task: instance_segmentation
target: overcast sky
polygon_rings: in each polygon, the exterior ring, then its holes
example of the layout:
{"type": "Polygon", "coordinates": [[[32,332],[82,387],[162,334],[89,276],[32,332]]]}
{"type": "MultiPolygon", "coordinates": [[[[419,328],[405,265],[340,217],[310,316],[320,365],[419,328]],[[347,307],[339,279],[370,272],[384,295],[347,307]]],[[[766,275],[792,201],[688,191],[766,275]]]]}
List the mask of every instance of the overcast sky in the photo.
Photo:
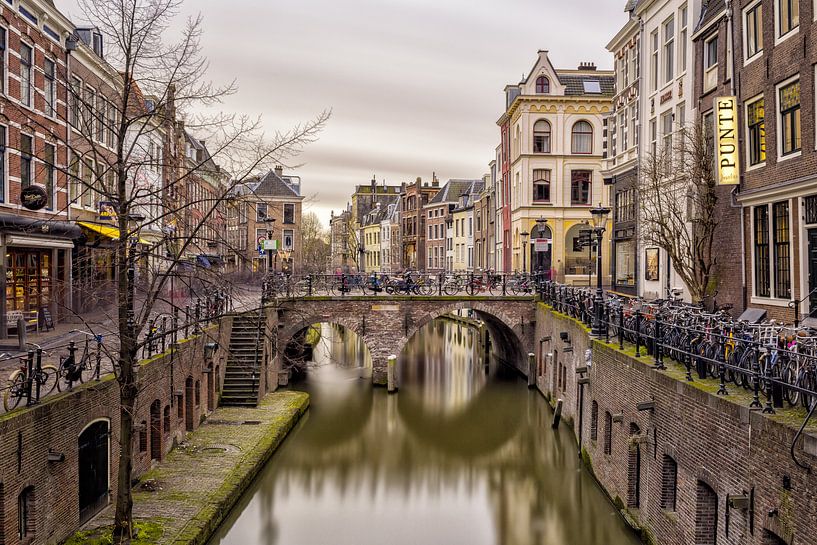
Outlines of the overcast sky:
{"type": "MultiPolygon", "coordinates": [[[[356,184],[368,183],[372,176],[392,184],[437,174],[438,179],[482,177],[500,137],[495,123],[504,108],[503,86],[516,82],[534,65],[537,49],[547,49],[556,68],[576,68],[581,60],[609,69],[613,58],[603,47],[626,21],[623,0],[328,0],[187,0],[184,10],[204,16],[203,48],[211,63],[209,78],[218,83],[237,79],[240,91],[225,103],[226,110],[262,116],[268,130],[285,129],[330,107],[334,113],[320,139],[295,161],[304,164],[294,173],[302,177],[302,192],[311,199],[308,208],[317,212],[327,224],[330,210],[342,210],[356,184]]],[[[73,0],[56,0],[58,7],[75,20],[81,20],[73,0]]]]}

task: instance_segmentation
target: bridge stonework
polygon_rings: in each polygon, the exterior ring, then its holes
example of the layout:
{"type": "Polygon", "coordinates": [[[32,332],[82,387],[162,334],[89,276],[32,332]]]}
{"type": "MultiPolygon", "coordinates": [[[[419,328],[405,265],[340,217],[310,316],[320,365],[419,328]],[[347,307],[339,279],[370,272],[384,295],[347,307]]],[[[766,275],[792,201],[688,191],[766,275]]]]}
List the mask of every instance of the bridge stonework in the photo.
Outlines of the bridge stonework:
{"type": "Polygon", "coordinates": [[[297,333],[312,324],[324,322],[341,325],[360,336],[370,352],[372,360],[372,379],[375,385],[385,385],[387,359],[391,354],[399,356],[409,339],[423,327],[436,318],[461,309],[471,309],[486,325],[491,336],[494,348],[500,357],[521,370],[525,369],[527,353],[532,352],[535,326],[535,305],[532,298],[458,297],[348,297],[311,297],[280,302],[277,320],[279,349],[283,349],[297,333]]]}

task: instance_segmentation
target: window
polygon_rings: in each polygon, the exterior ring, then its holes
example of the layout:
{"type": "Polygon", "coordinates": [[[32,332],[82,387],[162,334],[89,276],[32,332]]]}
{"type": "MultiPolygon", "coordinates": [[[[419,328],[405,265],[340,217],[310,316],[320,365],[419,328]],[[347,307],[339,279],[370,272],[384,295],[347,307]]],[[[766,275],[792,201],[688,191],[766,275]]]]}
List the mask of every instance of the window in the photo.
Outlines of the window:
{"type": "Polygon", "coordinates": [[[294,231],[290,229],[284,229],[283,232],[283,240],[282,245],[284,250],[292,250],[294,247],[294,231]]]}
{"type": "Polygon", "coordinates": [[[664,51],[663,52],[664,83],[667,83],[671,81],[674,75],[674,50],[675,45],[674,41],[675,33],[675,22],[673,16],[663,24],[664,51]]]}
{"type": "Polygon", "coordinates": [[[269,216],[268,215],[268,204],[260,202],[256,204],[256,222],[262,222],[267,220],[269,216]]]}
{"type": "Polygon", "coordinates": [[[604,443],[603,448],[604,454],[610,455],[612,450],[612,415],[606,410],[605,415],[604,443]]]}
{"type": "Polygon", "coordinates": [[[56,75],[55,70],[55,63],[49,59],[44,60],[44,89],[45,107],[44,111],[46,115],[51,117],[55,116],[55,88],[56,90],[55,79],[56,75]]]}
{"type": "Polygon", "coordinates": [[[594,400],[593,402],[592,400],[591,411],[590,438],[593,442],[597,440],[598,422],[598,403],[594,400]]]}
{"type": "Polygon", "coordinates": [[[7,169],[6,139],[6,126],[0,126],[0,202],[5,202],[7,169]]]}
{"type": "Polygon", "coordinates": [[[678,47],[678,59],[680,70],[681,72],[685,72],[687,67],[687,40],[688,32],[687,27],[688,9],[686,5],[683,5],[679,11],[679,25],[680,29],[678,47]]]}
{"type": "Polygon", "coordinates": [[[18,498],[18,537],[21,540],[34,536],[36,527],[35,520],[36,515],[35,510],[35,495],[33,486],[29,486],[22,491],[18,498]]]}
{"type": "Polygon", "coordinates": [[[658,48],[659,40],[658,31],[656,30],[651,33],[650,39],[651,45],[651,57],[650,61],[651,75],[651,85],[650,90],[653,91],[657,90],[658,86],[658,48]]]}
{"type": "Polygon", "coordinates": [[[550,202],[550,170],[546,169],[533,169],[533,202],[550,202]]]}
{"type": "Polygon", "coordinates": [[[571,204],[576,205],[589,205],[591,196],[591,187],[592,171],[586,170],[576,170],[571,172],[571,204]]]}
{"type": "Polygon", "coordinates": [[[294,219],[295,205],[290,203],[285,203],[283,206],[284,212],[283,219],[283,223],[288,224],[294,224],[294,219]]]}
{"type": "Polygon", "coordinates": [[[650,120],[649,129],[650,127],[650,153],[654,158],[657,154],[657,123],[655,118],[650,120]]]}
{"type": "Polygon", "coordinates": [[[25,188],[31,185],[32,181],[32,168],[33,138],[27,135],[21,134],[20,155],[21,161],[20,166],[21,172],[20,174],[21,188],[25,188]]]}
{"type": "Polygon", "coordinates": [[[5,94],[7,90],[6,87],[6,78],[7,56],[7,29],[0,27],[0,93],[5,94]]]}
{"type": "Polygon", "coordinates": [[[782,37],[794,30],[799,26],[799,0],[776,0],[778,13],[778,37],[782,37]]]}
{"type": "Polygon", "coordinates": [[[772,204],[773,216],[774,268],[775,296],[778,298],[787,299],[791,297],[791,285],[790,264],[791,260],[790,251],[789,206],[788,200],[772,204]]]}
{"type": "Polygon", "coordinates": [[[93,171],[94,173],[93,161],[89,159],[85,159],[82,163],[82,169],[81,202],[84,207],[91,207],[93,203],[92,187],[94,186],[94,180],[93,171]]]}
{"type": "Polygon", "coordinates": [[[780,133],[781,155],[785,156],[789,154],[798,152],[801,148],[800,133],[800,90],[799,79],[784,86],[779,89],[780,133]]]}
{"type": "Polygon", "coordinates": [[[551,127],[548,121],[541,119],[534,123],[533,144],[533,153],[551,153],[551,127]]]}
{"type": "Polygon", "coordinates": [[[671,109],[661,115],[662,137],[662,153],[667,161],[671,163],[673,152],[673,144],[672,140],[673,126],[673,115],[671,109]]]}
{"type": "MultiPolygon", "coordinates": [[[[83,125],[82,129],[86,132],[89,140],[94,136],[95,120],[95,115],[94,111],[96,106],[95,104],[96,98],[96,91],[90,87],[86,87],[84,97],[84,112],[85,116],[82,121],[83,125]]],[[[153,140],[149,140],[149,150],[148,165],[153,166],[154,151],[153,153],[154,145],[153,140]]]]}
{"type": "Polygon", "coordinates": [[[549,79],[544,76],[539,76],[536,80],[536,94],[546,94],[550,92],[549,85],[549,79]]]}
{"type": "Polygon", "coordinates": [[[56,153],[55,146],[50,144],[45,144],[44,149],[45,186],[48,200],[47,207],[49,210],[53,210],[56,204],[55,179],[55,161],[56,153]]]}
{"type": "Polygon", "coordinates": [[[769,234],[768,207],[764,205],[754,208],[754,240],[755,274],[755,295],[759,297],[770,297],[770,269],[769,246],[769,234]]]}
{"type": "Polygon", "coordinates": [[[623,109],[619,114],[618,125],[619,139],[621,143],[621,150],[622,152],[628,149],[628,137],[626,117],[626,110],[623,109]]]}
{"type": "Polygon", "coordinates": [[[614,207],[615,220],[617,223],[622,222],[631,221],[635,219],[635,189],[633,188],[618,191],[615,195],[615,209],[614,207]]]}
{"type": "Polygon", "coordinates": [[[764,99],[761,98],[746,105],[748,145],[748,159],[750,165],[757,165],[763,163],[766,157],[765,126],[764,99]]]}
{"type": "Polygon", "coordinates": [[[661,508],[667,511],[676,511],[677,481],[677,463],[671,456],[663,455],[662,474],[661,497],[661,508]]]}
{"type": "Polygon", "coordinates": [[[33,49],[29,46],[25,44],[21,44],[20,55],[20,101],[27,106],[32,106],[32,75],[33,49]]]}
{"type": "Polygon", "coordinates": [[[745,42],[746,58],[749,59],[763,51],[762,6],[760,0],[745,10],[744,15],[745,42]]]}
{"type": "MultiPolygon", "coordinates": [[[[106,101],[101,92],[97,95],[95,125],[96,140],[101,143],[105,143],[105,127],[106,105],[106,101]]],[[[157,157],[157,165],[161,163],[161,156],[157,157]]]]}
{"type": "Polygon", "coordinates": [[[593,132],[592,127],[588,121],[579,121],[573,125],[572,132],[572,153],[577,154],[588,154],[592,153],[592,148],[593,132]]]}
{"type": "Polygon", "coordinates": [[[81,101],[79,93],[81,92],[82,84],[78,78],[72,77],[71,82],[71,86],[69,98],[69,104],[70,108],[69,121],[72,126],[79,129],[81,114],[81,101]]]}
{"type": "Polygon", "coordinates": [[[705,42],[704,47],[704,69],[705,73],[704,78],[704,90],[709,90],[717,85],[718,42],[717,34],[705,42]]]}

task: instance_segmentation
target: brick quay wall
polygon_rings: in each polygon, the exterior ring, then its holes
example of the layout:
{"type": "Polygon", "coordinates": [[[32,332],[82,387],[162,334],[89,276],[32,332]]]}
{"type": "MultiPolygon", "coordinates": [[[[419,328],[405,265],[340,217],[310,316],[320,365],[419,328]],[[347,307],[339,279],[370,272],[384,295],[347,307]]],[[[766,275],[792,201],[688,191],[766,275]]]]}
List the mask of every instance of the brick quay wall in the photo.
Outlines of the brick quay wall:
{"type": "MultiPolygon", "coordinates": [[[[578,449],[598,480],[631,524],[640,528],[647,541],[664,545],[711,544],[788,545],[814,543],[817,535],[817,475],[796,465],[789,450],[806,413],[801,409],[780,410],[774,416],[748,410],[748,396],[732,383],[728,396],[716,396],[717,381],[702,380],[686,383],[682,367],[666,360],[668,371],[652,369],[652,356],[635,357],[632,345],[618,351],[618,345],[592,339],[584,325],[539,303],[535,330],[536,386],[554,405],[557,399],[563,399],[563,417],[581,443],[578,449]]],[[[817,445],[813,424],[796,443],[795,455],[800,463],[817,467],[817,445]]]]}

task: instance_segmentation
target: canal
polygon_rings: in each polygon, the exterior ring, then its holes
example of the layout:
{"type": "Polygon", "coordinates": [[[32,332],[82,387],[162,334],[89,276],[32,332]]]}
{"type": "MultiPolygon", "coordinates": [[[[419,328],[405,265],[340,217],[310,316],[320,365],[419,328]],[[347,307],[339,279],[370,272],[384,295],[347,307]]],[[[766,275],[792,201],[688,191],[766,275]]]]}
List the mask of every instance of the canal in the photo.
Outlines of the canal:
{"type": "Polygon", "coordinates": [[[305,378],[290,387],[311,393],[311,408],[213,538],[210,545],[298,545],[519,544],[634,545],[639,542],[577,458],[575,439],[563,425],[556,433],[549,427],[552,412],[540,394],[530,390],[516,373],[483,353],[477,332],[466,325],[437,319],[415,336],[403,354],[400,392],[391,396],[382,388],[373,389],[366,372],[370,362],[360,340],[351,332],[321,323],[322,335],[305,378]]]}

